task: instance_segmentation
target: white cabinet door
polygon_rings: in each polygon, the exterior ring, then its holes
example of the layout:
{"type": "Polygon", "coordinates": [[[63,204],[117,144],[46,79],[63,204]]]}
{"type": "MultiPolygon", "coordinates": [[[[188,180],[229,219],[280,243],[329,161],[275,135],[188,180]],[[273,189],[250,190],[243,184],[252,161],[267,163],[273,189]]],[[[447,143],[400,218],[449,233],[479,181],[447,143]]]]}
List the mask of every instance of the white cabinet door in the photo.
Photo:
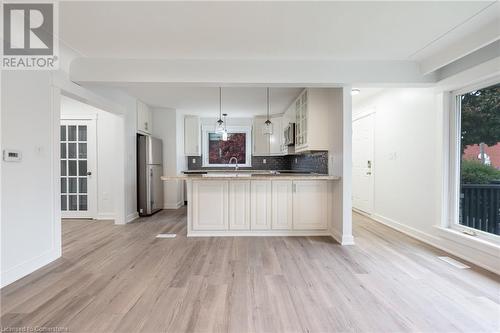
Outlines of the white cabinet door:
{"type": "Polygon", "coordinates": [[[292,218],[293,208],[292,181],[288,180],[280,180],[274,181],[273,179],[272,184],[272,230],[292,230],[292,224],[293,220],[292,218]]]}
{"type": "Polygon", "coordinates": [[[201,146],[200,142],[201,134],[200,120],[198,116],[192,116],[186,115],[184,121],[184,152],[186,156],[201,156],[201,146]]]}
{"type": "Polygon", "coordinates": [[[271,227],[271,182],[266,180],[260,181],[251,181],[251,230],[269,230],[271,227]]]}
{"type": "Polygon", "coordinates": [[[230,181],[229,184],[229,230],[250,230],[250,181],[230,181]]]}
{"type": "Polygon", "coordinates": [[[146,104],[140,101],[137,101],[137,131],[142,133],[151,134],[152,132],[152,112],[146,104]]]}
{"type": "Polygon", "coordinates": [[[281,118],[281,131],[280,135],[281,139],[281,145],[280,147],[282,155],[287,155],[288,153],[288,147],[289,146],[285,145],[285,139],[284,132],[285,128],[289,125],[289,121],[286,115],[285,116],[281,118]]]}
{"type": "Polygon", "coordinates": [[[293,194],[293,226],[294,230],[308,230],[327,229],[328,207],[328,185],[326,181],[318,180],[305,180],[301,181],[294,181],[293,184],[294,189],[293,194]]]}
{"type": "MultiPolygon", "coordinates": [[[[308,144],[308,123],[309,119],[308,104],[308,90],[306,89],[300,95],[295,102],[296,116],[296,134],[295,151],[297,152],[307,150],[308,144]]],[[[326,133],[323,134],[326,135],[326,133]]]]}
{"type": "Polygon", "coordinates": [[[193,230],[199,231],[208,230],[228,230],[228,181],[206,180],[202,180],[200,181],[193,181],[192,188],[192,202],[193,230]]]}
{"type": "Polygon", "coordinates": [[[273,126],[273,131],[271,135],[270,136],[270,155],[283,155],[282,147],[283,139],[283,131],[282,127],[283,117],[276,117],[271,119],[273,126]]]}
{"type": "Polygon", "coordinates": [[[263,134],[263,127],[267,117],[263,116],[259,116],[254,118],[252,131],[253,135],[253,156],[268,156],[270,152],[270,136],[263,134]]]}
{"type": "Polygon", "coordinates": [[[147,125],[146,129],[148,132],[148,133],[152,134],[153,130],[153,112],[146,104],[147,110],[147,125]]]}

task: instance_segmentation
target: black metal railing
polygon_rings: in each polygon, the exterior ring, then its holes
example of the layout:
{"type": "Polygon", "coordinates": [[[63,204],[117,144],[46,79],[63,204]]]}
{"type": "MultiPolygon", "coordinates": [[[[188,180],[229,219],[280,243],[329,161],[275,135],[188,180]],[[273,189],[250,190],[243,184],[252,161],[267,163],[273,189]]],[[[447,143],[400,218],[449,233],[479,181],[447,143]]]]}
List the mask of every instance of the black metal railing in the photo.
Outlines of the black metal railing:
{"type": "Polygon", "coordinates": [[[461,184],[460,207],[460,224],[466,226],[479,230],[498,235],[500,235],[500,184],[461,184]]]}

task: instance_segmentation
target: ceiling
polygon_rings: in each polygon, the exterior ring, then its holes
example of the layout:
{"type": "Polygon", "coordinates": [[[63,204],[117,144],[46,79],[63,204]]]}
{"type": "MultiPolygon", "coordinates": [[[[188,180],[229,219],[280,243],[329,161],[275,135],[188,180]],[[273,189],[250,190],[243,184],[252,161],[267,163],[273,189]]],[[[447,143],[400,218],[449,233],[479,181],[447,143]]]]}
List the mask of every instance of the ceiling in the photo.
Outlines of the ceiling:
{"type": "Polygon", "coordinates": [[[421,50],[490,5],[493,1],[450,1],[380,2],[376,1],[294,2],[215,2],[109,1],[105,2],[87,1],[60,1],[60,36],[64,44],[86,57],[154,58],[189,59],[330,59],[365,60],[404,60],[412,58],[421,50]]]}
{"type": "MultiPolygon", "coordinates": [[[[156,107],[174,108],[183,112],[204,117],[214,117],[218,115],[219,111],[219,89],[212,87],[169,87],[158,85],[139,85],[137,86],[127,86],[121,87],[124,91],[136,97],[150,105],[156,107]]],[[[266,88],[244,87],[225,87],[222,91],[222,101],[223,113],[227,113],[231,117],[248,117],[258,115],[265,115],[267,110],[266,95],[266,88]]],[[[293,101],[301,92],[302,88],[270,88],[270,114],[283,113],[293,101]]]]}
{"type": "MultiPolygon", "coordinates": [[[[175,108],[189,113],[210,116],[218,113],[218,94],[216,86],[225,82],[243,83],[238,87],[224,88],[224,111],[234,117],[264,114],[266,109],[264,85],[275,82],[277,86],[302,87],[312,82],[361,84],[363,75],[369,78],[364,82],[373,82],[372,77],[380,81],[385,74],[388,83],[415,82],[426,82],[422,77],[447,62],[456,60],[455,55],[470,52],[456,47],[466,35],[472,38],[466,46],[473,49],[482,43],[480,27],[499,25],[499,3],[494,1],[272,1],[263,2],[243,1],[101,1],[62,1],[59,8],[59,34],[61,43],[75,59],[70,75],[81,85],[101,84],[115,86],[153,106],[175,108]],[[258,83],[252,87],[243,87],[245,82],[258,83]]],[[[300,88],[273,88],[271,113],[282,113],[299,93],[300,88]]]]}

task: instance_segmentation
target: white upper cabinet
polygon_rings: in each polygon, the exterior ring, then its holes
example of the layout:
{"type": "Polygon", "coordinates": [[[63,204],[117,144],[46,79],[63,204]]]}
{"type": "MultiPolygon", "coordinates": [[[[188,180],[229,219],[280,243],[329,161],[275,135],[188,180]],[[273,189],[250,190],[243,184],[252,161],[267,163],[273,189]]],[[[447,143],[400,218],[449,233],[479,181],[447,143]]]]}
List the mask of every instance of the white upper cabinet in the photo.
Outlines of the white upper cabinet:
{"type": "Polygon", "coordinates": [[[150,109],[146,104],[138,100],[137,103],[137,131],[141,133],[147,134],[151,134],[152,133],[153,119],[152,111],[150,109]]]}
{"type": "Polygon", "coordinates": [[[294,102],[296,125],[295,152],[309,151],[328,150],[329,146],[328,138],[329,122],[330,120],[328,108],[329,104],[329,90],[321,88],[309,88],[304,90],[294,102]]]}
{"type": "Polygon", "coordinates": [[[283,117],[272,117],[271,120],[273,127],[273,131],[269,138],[270,142],[270,155],[283,155],[283,117]]]}
{"type": "Polygon", "coordinates": [[[201,156],[201,133],[200,118],[197,116],[186,115],[184,119],[184,154],[187,156],[201,156]]]}
{"type": "Polygon", "coordinates": [[[254,118],[253,125],[253,156],[274,156],[285,155],[283,148],[283,116],[275,116],[270,118],[273,128],[272,134],[264,134],[262,129],[264,124],[267,119],[267,116],[258,116],[254,118]]]}
{"type": "Polygon", "coordinates": [[[270,153],[270,136],[263,134],[263,127],[265,122],[267,118],[266,116],[255,116],[253,122],[253,127],[252,131],[253,141],[253,147],[252,152],[254,156],[268,156],[270,153]]]}
{"type": "Polygon", "coordinates": [[[299,96],[296,100],[294,104],[295,104],[296,118],[296,134],[295,143],[296,151],[300,151],[303,146],[304,148],[307,144],[308,120],[308,106],[307,102],[308,96],[308,91],[306,88],[299,96]]]}

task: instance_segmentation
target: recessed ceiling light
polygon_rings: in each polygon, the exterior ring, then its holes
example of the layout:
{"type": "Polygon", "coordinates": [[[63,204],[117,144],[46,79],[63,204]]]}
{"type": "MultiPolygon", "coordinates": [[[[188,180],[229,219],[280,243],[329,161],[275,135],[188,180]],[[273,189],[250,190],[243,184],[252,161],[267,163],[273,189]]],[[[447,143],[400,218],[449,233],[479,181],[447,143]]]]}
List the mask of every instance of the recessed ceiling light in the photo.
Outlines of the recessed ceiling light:
{"type": "Polygon", "coordinates": [[[357,95],[360,93],[360,89],[356,88],[354,88],[351,90],[351,94],[352,96],[357,95]]]}

